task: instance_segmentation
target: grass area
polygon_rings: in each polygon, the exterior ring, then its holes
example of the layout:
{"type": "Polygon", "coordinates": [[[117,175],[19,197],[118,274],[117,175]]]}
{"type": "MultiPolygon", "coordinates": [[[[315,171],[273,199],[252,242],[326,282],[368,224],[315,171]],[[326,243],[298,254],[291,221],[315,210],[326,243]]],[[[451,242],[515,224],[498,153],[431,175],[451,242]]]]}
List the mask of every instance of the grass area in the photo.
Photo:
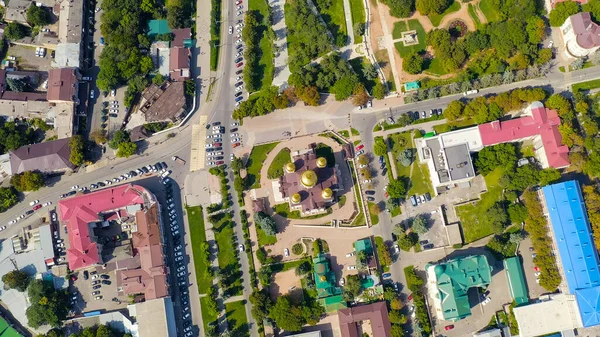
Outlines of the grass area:
{"type": "Polygon", "coordinates": [[[480,20],[478,14],[477,16],[477,11],[475,7],[471,4],[468,4],[468,11],[469,15],[473,21],[477,30],[479,30],[482,26],[481,20],[480,20]]]}
{"type": "Polygon", "coordinates": [[[434,131],[438,134],[460,129],[476,125],[476,123],[471,119],[465,119],[463,120],[441,124],[433,126],[434,131]]]}
{"type": "Polygon", "coordinates": [[[399,21],[394,23],[392,34],[393,39],[398,39],[402,37],[402,32],[407,31],[408,31],[408,26],[406,21],[399,21]]]}
{"type": "Polygon", "coordinates": [[[377,213],[372,212],[371,207],[371,206],[376,205],[372,202],[368,202],[367,206],[369,211],[372,224],[373,225],[377,225],[379,221],[379,214],[377,213]]]}
{"type": "MultiPolygon", "coordinates": [[[[187,213],[192,247],[200,247],[201,243],[206,241],[205,227],[202,208],[201,206],[186,207],[187,213]]],[[[197,249],[193,249],[192,248],[195,272],[199,291],[201,294],[206,293],[208,288],[212,285],[212,277],[207,277],[205,272],[209,266],[206,260],[202,258],[201,252],[197,249]]]]}
{"type": "Polygon", "coordinates": [[[402,165],[398,159],[400,155],[400,153],[407,149],[411,149],[414,153],[416,151],[409,132],[404,132],[400,133],[395,133],[388,136],[390,143],[392,146],[392,152],[395,159],[396,173],[398,177],[404,176],[405,177],[410,177],[410,166],[407,167],[402,165]]]}
{"type": "Polygon", "coordinates": [[[218,319],[218,316],[211,313],[208,306],[208,297],[202,297],[200,298],[201,310],[202,318],[204,329],[205,332],[208,328],[208,324],[214,322],[218,319]]]}
{"type": "Polygon", "coordinates": [[[394,44],[399,53],[401,57],[405,57],[414,52],[420,52],[426,49],[426,33],[424,29],[420,23],[417,19],[413,19],[408,21],[408,30],[416,30],[419,43],[415,45],[408,46],[404,46],[402,42],[398,42],[394,44]]]}
{"type": "Polygon", "coordinates": [[[249,189],[260,188],[260,171],[265,161],[268,154],[271,150],[277,146],[278,142],[273,142],[275,143],[264,144],[253,147],[247,163],[246,162],[247,174],[247,185],[250,186],[249,189]]]}
{"type": "Polygon", "coordinates": [[[342,136],[346,138],[349,138],[350,134],[348,131],[349,130],[341,130],[337,132],[342,136]]]}
{"type": "MultiPolygon", "coordinates": [[[[235,236],[233,228],[234,224],[229,216],[225,216],[218,222],[214,226],[215,239],[218,247],[218,259],[219,269],[224,270],[229,269],[231,274],[235,274],[234,271],[239,271],[239,264],[236,252],[237,247],[235,247],[232,238],[235,236]]],[[[231,287],[231,296],[242,295],[242,283],[240,278],[236,276],[235,280],[230,281],[231,287]]]]}
{"type": "Polygon", "coordinates": [[[271,163],[268,169],[268,173],[267,174],[269,179],[275,179],[283,176],[284,172],[284,165],[291,162],[290,150],[287,148],[283,148],[275,157],[271,163]]]}
{"type": "Polygon", "coordinates": [[[394,217],[398,216],[402,214],[401,207],[397,207],[390,210],[390,212],[391,216],[394,217]]]}
{"type": "Polygon", "coordinates": [[[426,164],[413,163],[414,167],[412,173],[410,177],[411,183],[411,187],[408,192],[408,195],[419,194],[432,193],[433,188],[429,179],[429,170],[426,164]]]}
{"type": "Polygon", "coordinates": [[[260,13],[259,20],[261,20],[261,24],[257,30],[258,34],[262,35],[259,45],[260,49],[260,58],[258,62],[257,72],[257,77],[260,76],[261,80],[261,90],[265,89],[271,86],[274,75],[274,53],[272,49],[273,47],[273,43],[269,37],[269,23],[270,9],[266,0],[249,0],[248,5],[250,10],[257,11],[260,13]]]}
{"type": "Polygon", "coordinates": [[[228,324],[230,332],[231,331],[233,336],[240,337],[250,336],[248,321],[246,316],[244,300],[225,304],[226,313],[226,317],[228,324]]]}
{"type": "Polygon", "coordinates": [[[301,216],[298,210],[291,211],[288,203],[281,203],[283,204],[278,204],[273,207],[274,212],[281,216],[285,218],[292,219],[302,219],[306,220],[315,219],[321,218],[330,214],[332,209],[328,208],[327,213],[319,214],[308,216],[301,216]]]}
{"type": "MultiPolygon", "coordinates": [[[[382,237],[379,236],[375,236],[375,242],[378,254],[379,256],[383,250],[387,250],[387,247],[382,237]]],[[[389,265],[384,264],[384,262],[380,255],[379,257],[379,262],[382,268],[383,272],[388,272],[389,270],[389,265]]]]}
{"type": "MultiPolygon", "coordinates": [[[[349,0],[351,11],[352,23],[352,27],[354,27],[356,23],[366,23],[366,17],[365,8],[363,0],[349,0]]],[[[355,40],[354,43],[363,43],[363,36],[358,36],[354,35],[355,40]]]]}
{"type": "Polygon", "coordinates": [[[360,133],[357,129],[353,128],[351,128],[351,132],[352,136],[359,136],[360,134],[360,133]]]}
{"type": "Polygon", "coordinates": [[[433,188],[429,179],[429,171],[426,165],[420,164],[416,161],[418,160],[416,150],[414,147],[414,142],[412,141],[410,132],[404,132],[400,133],[395,133],[388,136],[391,140],[392,150],[395,160],[396,172],[398,177],[410,177],[410,187],[408,191],[408,195],[417,194],[423,194],[428,193],[432,194],[433,188]],[[407,167],[401,164],[399,160],[400,154],[407,149],[410,149],[413,153],[413,163],[407,167]]]}
{"type": "Polygon", "coordinates": [[[479,8],[482,12],[486,18],[488,22],[492,22],[501,20],[500,19],[500,17],[496,10],[492,4],[493,0],[482,0],[479,4],[479,8]]]}
{"type": "Polygon", "coordinates": [[[489,191],[481,195],[481,200],[477,201],[474,205],[471,203],[460,206],[456,208],[457,214],[461,221],[464,235],[465,243],[469,243],[492,234],[493,234],[493,229],[486,226],[481,226],[478,220],[481,215],[486,213],[486,211],[502,198],[502,188],[499,184],[499,180],[503,175],[505,171],[501,168],[497,168],[484,177],[489,191]]]}
{"type": "Polygon", "coordinates": [[[339,34],[348,35],[345,19],[345,13],[343,4],[343,0],[331,0],[331,5],[326,9],[320,7],[318,1],[314,1],[314,3],[317,7],[319,11],[321,16],[334,37],[335,39],[339,34]]]}
{"type": "Polygon", "coordinates": [[[308,259],[303,258],[298,260],[281,263],[271,264],[271,269],[273,273],[289,271],[290,270],[295,269],[299,266],[306,261],[310,261],[308,259]]]}
{"type": "Polygon", "coordinates": [[[440,76],[447,74],[448,72],[445,70],[443,65],[439,58],[433,58],[428,63],[428,64],[425,69],[425,72],[433,75],[440,76]]]}
{"type": "Polygon", "coordinates": [[[456,12],[460,10],[461,6],[458,0],[455,0],[443,13],[439,14],[437,14],[429,15],[429,18],[434,27],[440,26],[439,25],[444,17],[445,16],[452,13],[456,12]]]}
{"type": "Polygon", "coordinates": [[[276,236],[272,235],[268,235],[259,227],[261,226],[256,225],[257,237],[259,247],[276,244],[277,240],[276,236]]]}
{"type": "Polygon", "coordinates": [[[563,66],[559,66],[559,71],[564,73],[565,71],[565,67],[563,66]]]}
{"type": "Polygon", "coordinates": [[[368,92],[372,92],[372,90],[376,83],[376,79],[368,80],[364,77],[364,73],[363,70],[366,65],[370,65],[370,63],[366,57],[359,57],[349,60],[349,62],[354,71],[358,76],[360,81],[365,87],[368,92]]]}
{"type": "Polygon", "coordinates": [[[349,160],[349,164],[352,177],[354,186],[355,199],[357,204],[358,214],[349,226],[353,227],[358,226],[362,226],[366,224],[366,222],[364,214],[363,209],[362,199],[357,186],[358,183],[356,177],[353,163],[349,160]]]}
{"type": "Polygon", "coordinates": [[[572,85],[572,91],[575,92],[579,90],[589,90],[593,89],[600,88],[600,79],[594,79],[596,80],[592,80],[584,82],[577,83],[572,85]]]}

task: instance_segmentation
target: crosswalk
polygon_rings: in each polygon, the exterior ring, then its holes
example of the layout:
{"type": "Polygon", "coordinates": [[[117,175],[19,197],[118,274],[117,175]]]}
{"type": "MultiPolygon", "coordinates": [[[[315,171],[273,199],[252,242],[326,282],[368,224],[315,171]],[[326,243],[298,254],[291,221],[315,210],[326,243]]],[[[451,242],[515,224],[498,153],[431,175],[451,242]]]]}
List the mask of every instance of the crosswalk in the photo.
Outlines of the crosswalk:
{"type": "Polygon", "coordinates": [[[206,164],[205,148],[206,134],[206,130],[205,126],[207,121],[207,116],[200,116],[200,120],[199,124],[192,125],[191,149],[190,160],[190,171],[192,172],[203,169],[206,164]]]}

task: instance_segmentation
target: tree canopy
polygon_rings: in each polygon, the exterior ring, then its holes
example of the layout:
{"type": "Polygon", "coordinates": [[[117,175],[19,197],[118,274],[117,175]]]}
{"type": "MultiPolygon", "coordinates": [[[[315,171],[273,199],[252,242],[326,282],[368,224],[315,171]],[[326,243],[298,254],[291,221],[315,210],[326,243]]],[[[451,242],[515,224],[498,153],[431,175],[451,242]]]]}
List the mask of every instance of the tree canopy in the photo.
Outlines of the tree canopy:
{"type": "Polygon", "coordinates": [[[28,23],[32,26],[40,27],[50,24],[50,17],[48,12],[44,8],[33,5],[35,6],[29,6],[26,12],[26,19],[28,23]]]}
{"type": "Polygon", "coordinates": [[[69,143],[70,151],[70,157],[69,159],[72,164],[79,166],[84,163],[84,151],[83,153],[84,145],[84,138],[80,135],[75,135],[71,137],[69,143]]]}
{"type": "Polygon", "coordinates": [[[517,157],[515,145],[511,143],[504,143],[491,146],[485,147],[477,154],[476,165],[481,174],[486,175],[498,167],[509,167],[511,172],[516,163],[517,157]]]}
{"type": "Polygon", "coordinates": [[[29,276],[25,272],[18,270],[14,270],[9,272],[2,276],[2,282],[10,288],[15,289],[21,292],[26,290],[29,283],[29,276]]]}
{"type": "Polygon", "coordinates": [[[44,175],[38,171],[24,171],[26,172],[15,174],[12,176],[10,181],[12,186],[17,190],[22,192],[27,191],[36,191],[45,185],[45,180],[44,175]]]}
{"type": "Polygon", "coordinates": [[[277,232],[276,224],[274,220],[269,216],[266,214],[262,212],[256,212],[254,215],[254,219],[257,225],[268,235],[275,235],[277,232]]]}
{"type": "Polygon", "coordinates": [[[415,0],[384,0],[383,2],[389,7],[390,15],[397,18],[405,18],[410,17],[412,13],[415,9],[415,0]]]}
{"type": "Polygon", "coordinates": [[[53,327],[59,326],[62,320],[66,319],[68,311],[68,297],[66,291],[62,290],[58,291],[54,289],[51,283],[40,280],[32,280],[27,288],[29,299],[31,306],[26,310],[26,314],[28,321],[28,325],[36,329],[41,326],[47,324],[53,327]]]}
{"type": "Polygon", "coordinates": [[[421,215],[418,215],[412,219],[411,229],[415,232],[420,235],[424,234],[428,231],[427,224],[427,219],[421,215]]]}
{"type": "Polygon", "coordinates": [[[25,26],[20,24],[15,21],[12,22],[7,24],[6,29],[5,27],[4,35],[10,40],[18,40],[23,38],[29,34],[29,29],[25,26]]]}
{"type": "Polygon", "coordinates": [[[446,10],[452,1],[446,0],[416,0],[416,8],[421,15],[440,14],[446,10]]]}
{"type": "Polygon", "coordinates": [[[402,64],[403,70],[410,74],[417,74],[422,72],[424,63],[423,59],[419,54],[415,53],[411,53],[406,57],[403,60],[402,64]]]}
{"type": "Polygon", "coordinates": [[[18,195],[13,187],[0,187],[0,212],[4,212],[5,211],[14,205],[19,201],[18,195]]]}
{"type": "Polygon", "coordinates": [[[578,3],[574,1],[565,1],[554,4],[554,8],[550,11],[549,16],[549,22],[551,26],[555,27],[559,27],[565,22],[567,18],[574,14],[578,13],[580,11],[580,7],[578,3]]]}
{"type": "Polygon", "coordinates": [[[375,139],[374,147],[374,151],[375,155],[379,156],[383,156],[387,155],[387,145],[383,138],[379,137],[375,139]]]}
{"type": "Polygon", "coordinates": [[[386,190],[387,191],[390,198],[401,198],[405,196],[407,191],[405,182],[401,179],[395,179],[397,180],[392,180],[390,181],[386,190]]]}

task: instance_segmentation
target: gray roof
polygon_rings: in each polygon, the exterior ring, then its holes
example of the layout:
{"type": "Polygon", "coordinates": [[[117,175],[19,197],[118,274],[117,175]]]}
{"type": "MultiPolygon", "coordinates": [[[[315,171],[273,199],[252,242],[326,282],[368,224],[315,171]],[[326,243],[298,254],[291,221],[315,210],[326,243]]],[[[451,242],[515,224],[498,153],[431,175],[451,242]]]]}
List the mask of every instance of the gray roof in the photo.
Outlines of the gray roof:
{"type": "Polygon", "coordinates": [[[43,172],[47,172],[62,171],[68,169],[74,169],[76,166],[69,161],[70,155],[70,151],[69,142],[71,138],[66,138],[58,140],[24,146],[10,152],[10,157],[12,174],[16,174],[28,171],[33,171],[37,170],[43,172]]]}
{"type": "Polygon", "coordinates": [[[448,162],[448,166],[452,180],[457,180],[475,176],[474,168],[472,162],[470,154],[466,144],[462,144],[454,146],[445,148],[446,156],[448,162]]]}

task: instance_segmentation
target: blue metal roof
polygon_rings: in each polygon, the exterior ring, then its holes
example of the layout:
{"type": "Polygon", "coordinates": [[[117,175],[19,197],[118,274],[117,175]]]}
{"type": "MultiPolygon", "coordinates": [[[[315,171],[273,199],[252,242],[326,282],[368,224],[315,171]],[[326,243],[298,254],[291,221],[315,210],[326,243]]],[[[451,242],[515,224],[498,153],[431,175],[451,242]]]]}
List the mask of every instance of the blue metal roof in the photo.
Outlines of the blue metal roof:
{"type": "Polygon", "coordinates": [[[600,324],[600,274],[598,256],[591,232],[588,218],[578,181],[569,181],[544,187],[543,191],[552,226],[566,279],[569,292],[577,297],[583,323],[586,327],[600,324]]]}

